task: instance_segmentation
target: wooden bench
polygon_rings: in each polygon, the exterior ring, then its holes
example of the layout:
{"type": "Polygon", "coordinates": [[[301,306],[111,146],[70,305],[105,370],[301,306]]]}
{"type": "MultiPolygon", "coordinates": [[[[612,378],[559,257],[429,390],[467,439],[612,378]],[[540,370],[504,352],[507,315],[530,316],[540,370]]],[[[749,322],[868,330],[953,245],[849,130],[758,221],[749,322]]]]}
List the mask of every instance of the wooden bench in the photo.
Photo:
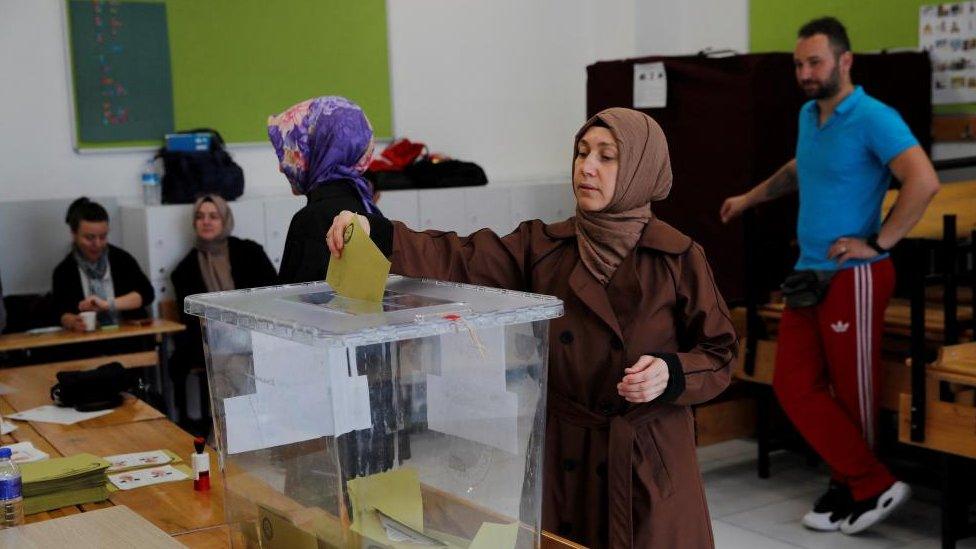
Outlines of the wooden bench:
{"type": "MultiPolygon", "coordinates": [[[[950,183],[941,185],[940,189],[927,208],[922,218],[908,234],[907,238],[938,240],[943,237],[943,215],[955,215],[957,219],[957,237],[964,239],[969,237],[976,228],[976,180],[970,181],[950,183]]],[[[882,204],[882,219],[886,216],[894,204],[898,196],[898,190],[889,190],[886,194],[882,204]]]]}
{"type": "Polygon", "coordinates": [[[973,399],[973,391],[976,387],[976,341],[962,344],[942,347],[935,362],[927,366],[924,400],[916,394],[901,394],[899,420],[899,442],[921,447],[943,454],[942,487],[942,535],[943,547],[954,547],[957,540],[976,535],[976,523],[971,522],[968,511],[975,498],[971,490],[976,480],[973,461],[976,457],[976,406],[973,399]],[[950,393],[950,401],[945,401],[946,391],[942,389],[945,383],[956,389],[950,393]]]}
{"type": "MultiPolygon", "coordinates": [[[[891,300],[885,312],[884,325],[884,334],[903,337],[910,337],[911,325],[911,313],[909,300],[896,298],[891,300]]],[[[926,338],[933,342],[938,343],[942,341],[945,333],[944,313],[940,305],[929,302],[924,309],[926,338]]],[[[766,322],[778,323],[782,315],[784,304],[780,303],[770,303],[759,307],[757,312],[766,322]]],[[[959,322],[967,322],[973,320],[973,309],[971,305],[961,305],[956,309],[959,322]]],[[[970,339],[974,336],[970,329],[961,334],[962,338],[970,339]]]]}

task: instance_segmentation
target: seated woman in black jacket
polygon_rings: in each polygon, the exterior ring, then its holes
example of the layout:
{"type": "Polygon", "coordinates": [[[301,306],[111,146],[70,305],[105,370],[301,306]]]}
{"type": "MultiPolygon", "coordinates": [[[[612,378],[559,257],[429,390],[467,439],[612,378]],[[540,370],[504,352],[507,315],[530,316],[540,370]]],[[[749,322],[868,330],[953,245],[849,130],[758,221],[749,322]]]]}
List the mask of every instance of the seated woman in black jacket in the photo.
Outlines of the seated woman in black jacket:
{"type": "Polygon", "coordinates": [[[66,221],[72,231],[73,249],[54,270],[52,292],[55,311],[65,329],[76,331],[85,331],[85,325],[79,313],[85,311],[96,311],[98,323],[104,326],[119,324],[120,320],[130,320],[146,318],[148,305],[154,300],[154,290],[148,279],[132,256],[123,250],[108,243],[109,218],[105,208],[83,196],[72,203],[67,212],[66,221]]]}
{"type": "Polygon", "coordinates": [[[184,298],[193,294],[267,286],[277,284],[277,274],[261,245],[253,241],[230,236],[234,225],[233,213],[224,199],[212,194],[199,198],[194,205],[193,227],[196,235],[194,248],[183,258],[171,275],[177,305],[187,329],[176,336],[174,353],[170,365],[170,374],[174,384],[176,403],[182,417],[186,419],[186,398],[185,383],[190,368],[205,366],[199,320],[184,313],[184,298]]]}

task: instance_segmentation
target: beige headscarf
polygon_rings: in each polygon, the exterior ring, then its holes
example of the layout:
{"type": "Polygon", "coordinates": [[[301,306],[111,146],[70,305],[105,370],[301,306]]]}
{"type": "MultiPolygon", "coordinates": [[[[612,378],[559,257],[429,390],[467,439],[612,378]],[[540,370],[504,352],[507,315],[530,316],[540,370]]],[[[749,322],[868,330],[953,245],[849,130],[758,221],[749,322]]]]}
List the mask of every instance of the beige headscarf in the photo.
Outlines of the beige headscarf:
{"type": "Polygon", "coordinates": [[[208,292],[231,290],[235,289],[234,282],[232,278],[228,247],[228,237],[234,228],[234,218],[227,202],[220,196],[213,194],[208,194],[197,199],[194,205],[193,214],[194,221],[202,204],[209,202],[214,204],[223,222],[222,232],[214,239],[210,241],[204,240],[197,236],[195,242],[198,260],[203,280],[208,292]]]}
{"type": "Polygon", "coordinates": [[[602,284],[606,285],[619,265],[635,246],[646,224],[652,217],[650,202],[662,200],[668,196],[673,181],[666,138],[660,126],[650,117],[640,112],[625,108],[610,108],[600,112],[585,123],[576,135],[574,143],[574,158],[579,141],[588,129],[600,121],[607,126],[618,144],[619,164],[614,194],[609,204],[600,212],[586,212],[577,207],[575,224],[579,250],[583,264],[602,284]]]}

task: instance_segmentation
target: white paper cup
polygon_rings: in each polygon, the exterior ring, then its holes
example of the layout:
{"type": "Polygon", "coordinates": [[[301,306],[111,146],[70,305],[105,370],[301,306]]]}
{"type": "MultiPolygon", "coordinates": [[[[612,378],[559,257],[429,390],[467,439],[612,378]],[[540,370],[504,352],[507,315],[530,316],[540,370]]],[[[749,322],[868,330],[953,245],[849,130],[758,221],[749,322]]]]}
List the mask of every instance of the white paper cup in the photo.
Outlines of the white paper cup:
{"type": "Polygon", "coordinates": [[[80,313],[81,318],[84,321],[85,331],[94,331],[96,328],[96,321],[97,313],[94,311],[85,311],[80,313]]]}

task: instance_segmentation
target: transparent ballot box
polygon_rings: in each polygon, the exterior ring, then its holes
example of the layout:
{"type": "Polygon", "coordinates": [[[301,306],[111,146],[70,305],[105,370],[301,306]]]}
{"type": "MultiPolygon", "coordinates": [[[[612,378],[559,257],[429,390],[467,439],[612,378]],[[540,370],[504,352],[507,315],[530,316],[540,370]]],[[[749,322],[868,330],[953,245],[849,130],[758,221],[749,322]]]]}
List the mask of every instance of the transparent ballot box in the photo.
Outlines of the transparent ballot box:
{"type": "Polygon", "coordinates": [[[406,548],[433,547],[484,549],[534,548],[539,545],[549,319],[563,315],[563,303],[554,297],[458,284],[390,276],[381,304],[341,298],[324,282],[196,295],[186,299],[185,310],[201,319],[215,433],[228,523],[234,530],[235,545],[270,547],[406,548]]]}

